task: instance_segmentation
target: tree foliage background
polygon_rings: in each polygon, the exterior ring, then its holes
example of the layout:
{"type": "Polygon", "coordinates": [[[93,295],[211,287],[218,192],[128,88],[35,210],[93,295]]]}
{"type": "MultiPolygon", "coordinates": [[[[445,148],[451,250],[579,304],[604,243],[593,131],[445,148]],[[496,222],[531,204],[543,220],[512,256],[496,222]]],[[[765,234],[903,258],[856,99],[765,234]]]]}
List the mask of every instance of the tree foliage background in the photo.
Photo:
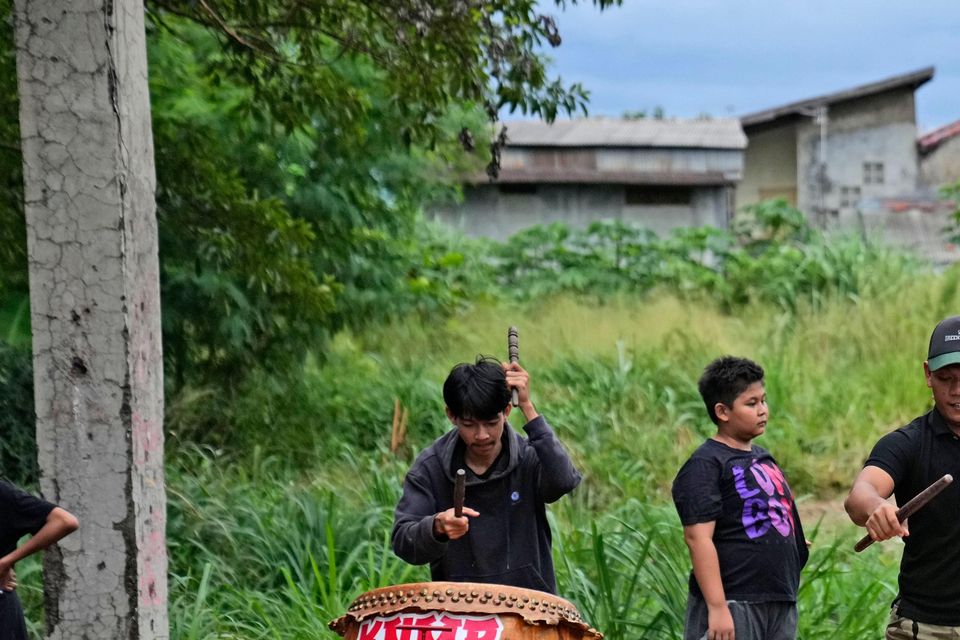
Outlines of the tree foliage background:
{"type": "MultiPolygon", "coordinates": [[[[458,304],[458,283],[440,283],[451,267],[463,265],[463,254],[447,256],[446,244],[421,218],[425,204],[457,198],[457,177],[496,170],[499,143],[495,117],[503,109],[549,118],[585,109],[586,90],[548,76],[546,50],[560,43],[556,25],[534,2],[469,0],[372,2],[349,0],[147,0],[148,53],[156,161],[165,362],[168,396],[174,408],[188,387],[225,408],[253,370],[294,372],[308,349],[322,356],[324,341],[335,331],[406,314],[440,312],[458,304]]],[[[28,287],[11,0],[0,0],[0,170],[0,316],[7,344],[29,346],[28,287]]],[[[601,9],[620,0],[592,0],[601,9]]],[[[574,2],[556,0],[557,9],[574,2]]]]}
{"type": "MultiPolygon", "coordinates": [[[[645,502],[668,496],[669,480],[701,431],[702,405],[692,384],[705,357],[726,344],[760,353],[782,423],[770,436],[798,487],[835,492],[876,435],[873,426],[924,401],[903,379],[911,355],[887,348],[893,336],[926,332],[931,317],[956,307],[960,278],[956,268],[934,281],[915,260],[858,238],[823,238],[785,201],[762,203],[728,229],[683,229],[665,237],[614,221],[599,221],[583,230],[554,225],[529,229],[503,244],[467,239],[423,220],[427,204],[457,198],[458,177],[495,170],[503,133],[492,120],[505,109],[545,118],[585,109],[586,90],[549,77],[546,51],[560,42],[555,23],[531,0],[475,0],[147,0],[151,99],[156,156],[167,405],[172,638],[255,637],[332,637],[325,624],[363,590],[425,577],[390,553],[389,528],[400,480],[417,449],[446,428],[436,384],[466,344],[480,349],[509,310],[538,318],[533,337],[554,360],[538,364],[538,389],[591,481],[553,511],[562,591],[611,639],[679,637],[688,559],[671,509],[645,502]],[[555,349],[572,335],[594,344],[583,353],[555,349]],[[703,330],[691,339],[674,330],[693,314],[703,330]],[[411,431],[393,447],[390,413],[411,431]],[[668,331],[626,344],[620,338],[659,327],[668,331]]],[[[36,478],[26,249],[10,0],[0,0],[0,235],[0,474],[27,484],[36,478]]],[[[864,602],[888,602],[895,592],[896,563],[881,558],[874,572],[850,571],[851,554],[837,542],[815,545],[800,604],[803,637],[862,638],[878,632],[883,620],[864,615],[864,602]]],[[[22,563],[22,592],[36,637],[41,633],[39,563],[22,563]]],[[[592,0],[601,9],[620,0],[592,0]]]]}

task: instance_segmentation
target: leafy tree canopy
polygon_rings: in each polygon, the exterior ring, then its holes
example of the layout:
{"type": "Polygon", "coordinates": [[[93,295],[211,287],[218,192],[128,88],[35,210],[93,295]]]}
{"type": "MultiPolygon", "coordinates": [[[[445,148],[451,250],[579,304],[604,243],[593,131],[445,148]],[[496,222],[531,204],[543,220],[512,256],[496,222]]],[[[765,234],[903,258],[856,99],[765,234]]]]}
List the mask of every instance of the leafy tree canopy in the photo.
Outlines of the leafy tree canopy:
{"type": "MultiPolygon", "coordinates": [[[[542,13],[534,0],[393,0],[389,2],[362,0],[154,0],[148,4],[159,23],[168,15],[183,16],[213,29],[224,46],[223,70],[244,79],[279,121],[291,127],[311,122],[318,111],[325,111],[329,101],[347,97],[339,114],[347,118],[357,110],[356,95],[342,96],[331,87],[331,72],[343,58],[364,59],[381,73],[386,91],[395,102],[405,123],[396,133],[406,141],[436,137],[436,126],[451,104],[465,101],[483,105],[492,119],[502,107],[551,120],[562,110],[571,113],[584,107],[587,95],[580,84],[567,85],[547,75],[543,46],[559,46],[561,39],[553,18],[542,13]]],[[[600,9],[620,4],[622,0],[591,0],[600,9]]],[[[577,4],[577,0],[554,0],[558,8],[577,4]]]]}
{"type": "MultiPolygon", "coordinates": [[[[511,0],[504,2],[399,0],[392,2],[261,0],[147,0],[150,85],[157,168],[164,340],[168,375],[177,388],[189,382],[228,386],[252,366],[281,364],[301,355],[304,345],[344,324],[361,324],[420,306],[453,302],[424,276],[444,270],[451,261],[428,255],[418,220],[425,203],[456,196],[455,175],[478,171],[497,152],[489,122],[502,108],[545,117],[583,109],[587,92],[548,77],[543,49],[560,44],[555,23],[531,2],[511,0]]],[[[0,41],[0,123],[0,162],[7,180],[0,187],[0,275],[6,318],[25,318],[26,258],[10,0],[0,0],[6,26],[0,41]]],[[[620,0],[592,0],[601,9],[620,0]]]]}

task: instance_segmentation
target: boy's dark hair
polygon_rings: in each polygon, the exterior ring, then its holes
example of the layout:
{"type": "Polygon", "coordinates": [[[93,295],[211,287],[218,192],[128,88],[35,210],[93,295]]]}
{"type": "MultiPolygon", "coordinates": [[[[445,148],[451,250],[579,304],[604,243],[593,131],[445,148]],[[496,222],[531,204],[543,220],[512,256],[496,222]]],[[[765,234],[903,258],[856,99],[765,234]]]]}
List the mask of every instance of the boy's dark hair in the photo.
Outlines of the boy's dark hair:
{"type": "Polygon", "coordinates": [[[730,356],[723,356],[708,364],[698,382],[698,388],[707,410],[708,415],[715,424],[719,424],[714,407],[719,402],[731,408],[737,397],[752,384],[756,382],[763,382],[764,376],[764,371],[762,367],[749,359],[730,356]]]}
{"type": "Polygon", "coordinates": [[[506,383],[506,376],[501,364],[497,359],[487,356],[478,356],[475,364],[463,363],[457,365],[452,369],[443,386],[443,397],[446,405],[455,417],[482,420],[492,419],[505,409],[511,398],[511,393],[506,383]]]}

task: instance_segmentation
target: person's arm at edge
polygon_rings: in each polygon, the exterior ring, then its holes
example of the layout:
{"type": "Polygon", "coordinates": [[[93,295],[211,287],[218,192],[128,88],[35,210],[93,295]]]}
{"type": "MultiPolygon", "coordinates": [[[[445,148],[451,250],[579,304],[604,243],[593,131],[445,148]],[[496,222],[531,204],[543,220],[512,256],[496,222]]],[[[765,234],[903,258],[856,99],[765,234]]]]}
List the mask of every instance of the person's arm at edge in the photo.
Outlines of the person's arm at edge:
{"type": "Polygon", "coordinates": [[[0,559],[0,583],[5,583],[7,575],[20,560],[54,544],[67,535],[79,529],[79,522],[75,516],[61,507],[54,507],[47,516],[45,524],[28,540],[13,551],[0,559]]]}
{"type": "Polygon", "coordinates": [[[857,525],[865,527],[873,540],[880,541],[897,536],[908,536],[909,532],[906,523],[899,523],[896,516],[897,507],[886,500],[893,494],[895,483],[890,474],[877,466],[867,465],[860,472],[854,482],[850,492],[844,503],[844,507],[852,521],[857,525]]]}
{"type": "Polygon", "coordinates": [[[707,640],[734,640],[734,623],[726,601],[725,593],[721,578],[718,555],[713,539],[715,521],[711,521],[684,526],[684,540],[688,547],[693,567],[693,573],[708,608],[708,623],[707,640]]]}

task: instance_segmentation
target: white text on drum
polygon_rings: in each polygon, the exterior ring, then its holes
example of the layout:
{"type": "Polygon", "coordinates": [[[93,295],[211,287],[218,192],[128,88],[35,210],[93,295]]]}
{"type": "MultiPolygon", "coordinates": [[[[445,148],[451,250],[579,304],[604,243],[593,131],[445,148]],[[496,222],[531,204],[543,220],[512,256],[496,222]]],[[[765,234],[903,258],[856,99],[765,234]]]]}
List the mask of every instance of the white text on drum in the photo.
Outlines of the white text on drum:
{"type": "Polygon", "coordinates": [[[377,617],[363,620],[356,640],[501,640],[504,625],[497,615],[478,616],[460,615],[438,612],[427,613],[403,613],[388,617],[377,617]]]}

